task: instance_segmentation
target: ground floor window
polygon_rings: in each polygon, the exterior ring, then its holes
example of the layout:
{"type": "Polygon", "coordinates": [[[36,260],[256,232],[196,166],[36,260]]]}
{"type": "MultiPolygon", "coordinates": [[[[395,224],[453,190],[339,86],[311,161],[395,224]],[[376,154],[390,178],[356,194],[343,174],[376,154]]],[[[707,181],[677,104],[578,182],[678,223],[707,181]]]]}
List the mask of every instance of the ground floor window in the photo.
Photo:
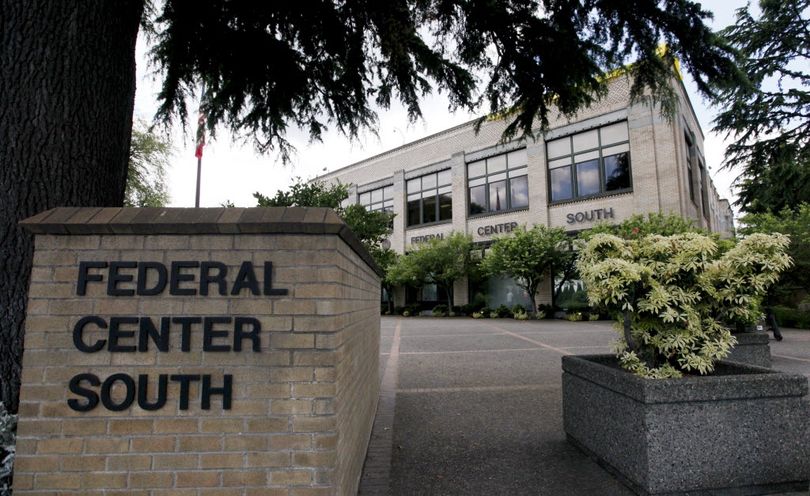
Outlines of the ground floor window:
{"type": "Polygon", "coordinates": [[[555,306],[565,311],[577,311],[589,308],[587,297],[587,293],[583,282],[577,279],[562,281],[556,277],[554,288],[554,298],[555,306]]]}
{"type": "Polygon", "coordinates": [[[427,284],[420,288],[406,287],[405,300],[406,305],[419,305],[422,309],[429,310],[438,304],[442,303],[446,303],[443,290],[440,294],[440,288],[435,284],[427,284]]]}
{"type": "Polygon", "coordinates": [[[492,308],[496,308],[503,305],[511,309],[516,305],[521,305],[527,310],[531,310],[532,302],[530,295],[524,290],[518,286],[514,279],[504,276],[493,277],[485,278],[479,281],[471,281],[470,294],[471,295],[470,302],[483,299],[487,307],[492,308]]]}

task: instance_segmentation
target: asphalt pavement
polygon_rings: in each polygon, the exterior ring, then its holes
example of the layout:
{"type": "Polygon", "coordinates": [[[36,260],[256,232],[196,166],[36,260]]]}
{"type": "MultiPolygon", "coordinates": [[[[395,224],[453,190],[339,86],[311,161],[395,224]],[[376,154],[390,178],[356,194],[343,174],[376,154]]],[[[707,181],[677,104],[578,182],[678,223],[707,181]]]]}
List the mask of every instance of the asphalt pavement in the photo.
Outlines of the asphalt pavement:
{"type": "MultiPolygon", "coordinates": [[[[615,335],[610,322],[518,321],[507,319],[432,318],[422,317],[399,318],[383,317],[380,356],[381,397],[359,491],[360,495],[597,495],[608,496],[633,494],[601,467],[567,442],[562,427],[560,358],[565,354],[610,353],[615,335]]],[[[771,341],[774,368],[810,376],[810,331],[785,330],[783,342],[771,341]]]]}

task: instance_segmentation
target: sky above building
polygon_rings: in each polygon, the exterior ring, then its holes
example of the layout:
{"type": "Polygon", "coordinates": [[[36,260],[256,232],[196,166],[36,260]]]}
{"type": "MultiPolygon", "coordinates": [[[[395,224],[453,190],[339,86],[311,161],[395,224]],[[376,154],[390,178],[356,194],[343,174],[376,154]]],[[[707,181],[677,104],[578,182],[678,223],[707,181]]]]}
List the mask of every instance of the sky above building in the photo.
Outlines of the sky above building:
{"type": "MultiPolygon", "coordinates": [[[[237,206],[255,206],[254,191],[270,196],[280,189],[285,189],[298,177],[309,179],[325,172],[334,170],[393,148],[479,117],[482,113],[449,112],[447,98],[433,93],[422,100],[423,119],[410,123],[405,108],[394,102],[388,110],[378,109],[379,125],[377,133],[365,132],[357,139],[351,140],[332,129],[323,135],[323,141],[311,143],[306,133],[292,130],[287,137],[297,150],[288,164],[283,164],[276,153],[258,154],[250,141],[232,136],[225,128],[218,130],[216,139],[206,143],[202,164],[201,207],[219,206],[228,200],[237,206]]],[[[194,129],[196,125],[196,115],[190,115],[191,121],[185,131],[178,124],[171,130],[174,149],[168,176],[171,206],[182,207],[194,206],[197,163],[195,156],[194,129]]],[[[721,169],[726,144],[723,137],[711,132],[711,123],[718,111],[700,97],[688,72],[684,81],[705,136],[705,154],[710,173],[721,197],[734,199],[731,187],[736,172],[721,169]]],[[[160,80],[148,63],[146,40],[140,35],[137,47],[137,87],[135,103],[135,116],[150,122],[156,111],[160,80]]],[[[717,30],[733,23],[735,9],[745,6],[746,0],[710,0],[701,4],[715,15],[710,25],[717,30]]]]}

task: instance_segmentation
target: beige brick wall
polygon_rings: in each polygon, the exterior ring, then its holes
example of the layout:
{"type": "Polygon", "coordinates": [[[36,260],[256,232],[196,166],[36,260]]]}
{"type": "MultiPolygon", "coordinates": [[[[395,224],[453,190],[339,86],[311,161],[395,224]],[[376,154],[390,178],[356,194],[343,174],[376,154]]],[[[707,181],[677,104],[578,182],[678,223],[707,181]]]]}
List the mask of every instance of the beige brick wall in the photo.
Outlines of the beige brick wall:
{"type": "MultiPolygon", "coordinates": [[[[301,496],[355,494],[378,397],[379,277],[338,235],[227,234],[209,235],[62,235],[38,234],[27,315],[14,490],[19,495],[70,494],[301,496]],[[289,288],[288,296],[254,296],[245,291],[239,296],[170,296],[110,297],[104,283],[89,283],[87,296],[76,296],[78,261],[103,261],[220,261],[227,265],[229,274],[236,274],[242,261],[251,260],[258,269],[266,260],[273,263],[275,288],[289,288]],[[172,327],[169,352],[112,353],[106,350],[86,354],[73,347],[72,328],[85,315],[112,316],[251,316],[261,321],[261,352],[254,352],[247,340],[241,352],[203,352],[201,332],[191,332],[191,352],[182,352],[172,327]],[[152,400],[159,374],[211,374],[214,386],[222,386],[224,373],[233,375],[232,410],[223,410],[219,395],[213,398],[210,411],[200,409],[200,382],[191,383],[189,410],[180,410],[178,383],[169,382],[166,406],[153,412],[134,406],[116,413],[100,405],[88,412],[77,412],[68,407],[70,378],[89,371],[103,380],[114,373],[148,374],[152,400]]],[[[104,331],[85,332],[85,342],[108,335],[104,331]]],[[[125,398],[121,382],[111,392],[116,401],[125,398]]]]}

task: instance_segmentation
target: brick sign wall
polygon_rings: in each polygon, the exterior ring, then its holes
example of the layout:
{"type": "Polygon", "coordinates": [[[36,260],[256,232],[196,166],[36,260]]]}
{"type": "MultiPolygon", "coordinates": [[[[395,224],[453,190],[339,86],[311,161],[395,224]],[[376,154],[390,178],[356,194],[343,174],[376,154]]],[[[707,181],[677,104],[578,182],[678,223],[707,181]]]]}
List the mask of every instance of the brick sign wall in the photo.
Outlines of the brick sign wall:
{"type": "Polygon", "coordinates": [[[15,494],[201,494],[310,496],[355,493],[378,396],[379,297],[381,284],[369,256],[336,215],[324,209],[280,209],[55,209],[23,222],[37,235],[26,326],[17,456],[14,485],[15,494]]]}

